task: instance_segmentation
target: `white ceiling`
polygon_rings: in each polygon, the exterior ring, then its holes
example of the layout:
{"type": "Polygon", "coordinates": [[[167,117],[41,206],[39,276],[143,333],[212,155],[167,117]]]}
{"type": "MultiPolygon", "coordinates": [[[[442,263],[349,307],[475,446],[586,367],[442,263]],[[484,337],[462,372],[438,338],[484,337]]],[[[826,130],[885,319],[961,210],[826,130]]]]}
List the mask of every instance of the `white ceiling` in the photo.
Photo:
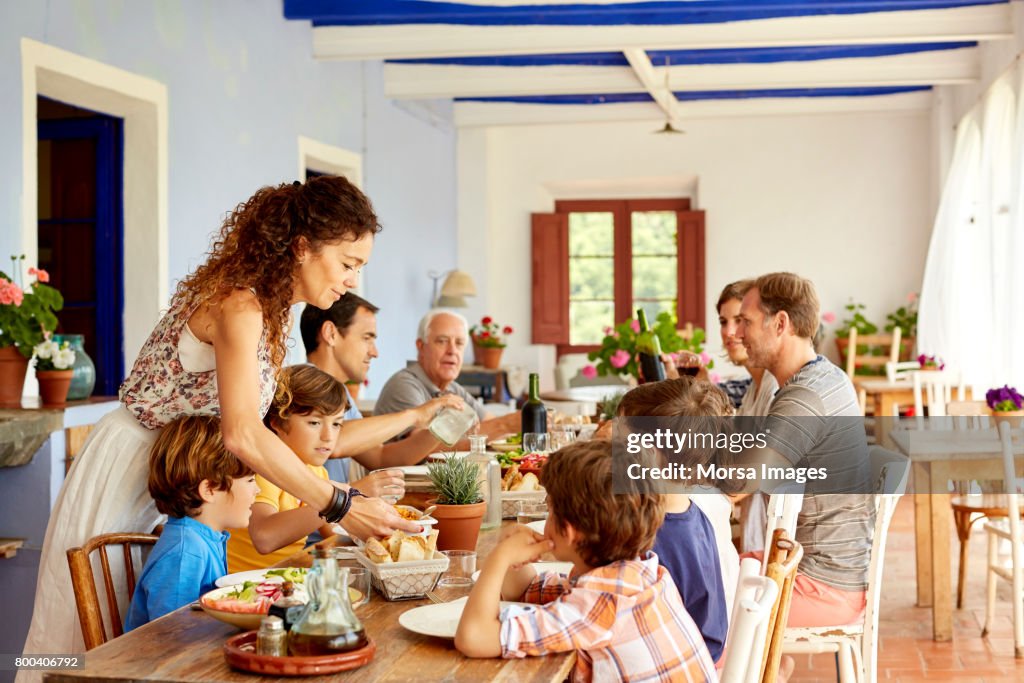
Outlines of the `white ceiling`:
{"type": "Polygon", "coordinates": [[[642,2],[638,0],[533,0],[528,4],[514,0],[374,0],[365,3],[340,0],[284,0],[287,18],[313,21],[312,52],[318,60],[385,60],[385,93],[391,98],[413,100],[454,99],[456,124],[469,126],[642,119],[679,121],[688,117],[826,111],[916,110],[930,108],[932,86],[972,83],[980,78],[979,43],[1013,38],[1011,6],[1004,0],[671,0],[642,2]]]}

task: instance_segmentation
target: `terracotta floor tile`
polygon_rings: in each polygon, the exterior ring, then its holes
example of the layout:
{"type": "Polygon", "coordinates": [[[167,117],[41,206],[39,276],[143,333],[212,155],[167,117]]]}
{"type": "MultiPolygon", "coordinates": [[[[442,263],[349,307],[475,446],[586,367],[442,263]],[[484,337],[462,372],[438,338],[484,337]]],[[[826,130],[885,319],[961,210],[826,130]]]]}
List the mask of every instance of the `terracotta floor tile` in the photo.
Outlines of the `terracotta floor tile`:
{"type": "MultiPolygon", "coordinates": [[[[882,592],[879,630],[878,683],[941,681],[972,683],[1018,683],[1024,680],[1024,661],[1013,658],[1012,617],[1008,590],[1001,589],[991,635],[984,639],[979,635],[984,621],[985,546],[983,532],[972,535],[964,609],[954,611],[954,640],[948,643],[934,643],[931,638],[931,609],[916,607],[916,584],[914,576],[913,502],[908,496],[899,505],[890,530],[882,592]]],[[[796,666],[791,683],[826,683],[836,680],[834,655],[794,655],[796,666]]],[[[952,576],[956,576],[957,541],[954,537],[951,542],[953,557],[952,576]]]]}

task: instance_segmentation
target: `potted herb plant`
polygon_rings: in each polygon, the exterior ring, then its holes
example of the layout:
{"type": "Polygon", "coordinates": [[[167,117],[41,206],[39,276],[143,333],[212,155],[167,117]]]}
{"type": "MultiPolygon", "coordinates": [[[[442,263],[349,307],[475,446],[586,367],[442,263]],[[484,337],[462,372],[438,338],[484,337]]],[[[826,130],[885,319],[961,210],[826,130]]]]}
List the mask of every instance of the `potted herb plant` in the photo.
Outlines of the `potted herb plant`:
{"type": "Polygon", "coordinates": [[[997,427],[999,422],[1007,421],[1012,428],[1020,428],[1024,423],[1024,397],[1014,388],[1004,385],[1004,387],[989,390],[986,394],[986,402],[990,409],[994,421],[997,427]]]}
{"type": "Polygon", "coordinates": [[[458,458],[452,453],[444,460],[428,464],[428,474],[437,497],[427,503],[437,506],[432,514],[438,521],[438,550],[475,550],[486,506],[481,490],[480,470],[477,464],[467,458],[458,458]]]}

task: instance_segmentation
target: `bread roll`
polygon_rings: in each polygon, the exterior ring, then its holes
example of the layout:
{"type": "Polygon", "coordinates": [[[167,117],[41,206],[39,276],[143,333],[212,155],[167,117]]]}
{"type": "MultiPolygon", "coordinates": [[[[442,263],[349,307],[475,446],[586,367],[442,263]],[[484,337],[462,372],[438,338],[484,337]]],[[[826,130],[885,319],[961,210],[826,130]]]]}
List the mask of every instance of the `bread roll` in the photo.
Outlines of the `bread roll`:
{"type": "Polygon", "coordinates": [[[366,555],[372,562],[380,564],[393,562],[391,554],[378,539],[369,538],[366,543],[364,549],[366,555]]]}
{"type": "Polygon", "coordinates": [[[391,536],[386,540],[385,545],[389,550],[392,558],[395,562],[399,561],[399,552],[402,541],[406,538],[406,534],[402,531],[396,529],[391,536]]]}
{"type": "Polygon", "coordinates": [[[400,541],[397,562],[418,561],[422,560],[426,558],[426,550],[427,544],[426,539],[420,536],[407,536],[400,541]]]}
{"type": "Polygon", "coordinates": [[[538,477],[533,473],[531,472],[524,475],[515,490],[524,492],[529,491],[537,491],[541,489],[538,477]]]}
{"type": "Polygon", "coordinates": [[[439,533],[438,529],[431,528],[426,538],[426,555],[427,559],[432,559],[436,549],[437,540],[439,533]]]}

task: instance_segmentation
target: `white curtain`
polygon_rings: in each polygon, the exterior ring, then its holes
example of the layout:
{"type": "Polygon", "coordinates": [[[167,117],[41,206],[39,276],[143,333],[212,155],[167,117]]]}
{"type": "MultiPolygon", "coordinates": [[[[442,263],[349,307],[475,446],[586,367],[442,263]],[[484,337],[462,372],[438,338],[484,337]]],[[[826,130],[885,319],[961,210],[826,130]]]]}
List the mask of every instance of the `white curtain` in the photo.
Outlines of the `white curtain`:
{"type": "Polygon", "coordinates": [[[921,353],[941,356],[950,367],[961,370],[967,383],[981,390],[1006,384],[1024,389],[1024,364],[1018,351],[1024,330],[1024,279],[1018,271],[1024,266],[1024,173],[1024,107],[1018,106],[1014,90],[1020,91],[1016,69],[998,80],[987,92],[982,102],[959,122],[952,163],[944,187],[928,253],[919,309],[918,347],[921,353]]]}

